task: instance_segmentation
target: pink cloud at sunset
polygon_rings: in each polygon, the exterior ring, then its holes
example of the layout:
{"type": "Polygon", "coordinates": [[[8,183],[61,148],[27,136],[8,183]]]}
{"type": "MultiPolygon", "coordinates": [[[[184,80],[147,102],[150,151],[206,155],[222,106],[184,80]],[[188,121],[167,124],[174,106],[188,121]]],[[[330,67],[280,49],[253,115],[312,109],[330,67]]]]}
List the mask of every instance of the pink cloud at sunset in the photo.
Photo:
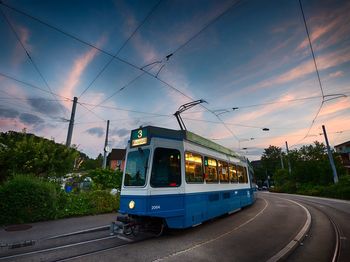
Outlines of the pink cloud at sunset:
{"type": "Polygon", "coordinates": [[[349,110],[350,108],[350,98],[348,97],[344,98],[339,98],[336,100],[330,101],[325,103],[321,111],[320,112],[319,117],[330,115],[343,111],[349,110]]]}
{"type": "MultiPolygon", "coordinates": [[[[283,84],[299,79],[310,74],[315,73],[315,68],[314,63],[311,59],[305,62],[276,77],[265,80],[250,87],[245,91],[249,92],[256,91],[256,90],[283,84]]],[[[350,48],[347,47],[342,49],[323,55],[316,57],[317,64],[319,70],[323,70],[337,66],[350,61],[350,48]]]]}
{"type": "MultiPolygon", "coordinates": [[[[323,13],[323,15],[319,14],[311,18],[307,21],[309,30],[311,33],[310,37],[312,42],[316,45],[316,50],[320,50],[336,44],[340,42],[350,33],[350,29],[347,25],[349,24],[350,20],[349,14],[350,10],[350,3],[341,8],[336,9],[332,12],[323,13]]],[[[307,38],[305,38],[298,47],[297,50],[308,48],[309,42],[307,38]]]]}
{"type": "MultiPolygon", "coordinates": [[[[65,82],[64,87],[60,90],[59,94],[62,96],[72,99],[76,94],[77,96],[76,89],[77,87],[80,82],[81,77],[87,67],[93,60],[98,53],[99,53],[97,49],[90,49],[90,50],[86,52],[82,55],[75,59],[73,63],[73,66],[65,82]]],[[[105,44],[106,39],[105,37],[102,37],[98,43],[97,46],[102,46],[104,42],[105,44]]],[[[66,102],[65,105],[69,110],[71,106],[70,102],[66,102]]]]}

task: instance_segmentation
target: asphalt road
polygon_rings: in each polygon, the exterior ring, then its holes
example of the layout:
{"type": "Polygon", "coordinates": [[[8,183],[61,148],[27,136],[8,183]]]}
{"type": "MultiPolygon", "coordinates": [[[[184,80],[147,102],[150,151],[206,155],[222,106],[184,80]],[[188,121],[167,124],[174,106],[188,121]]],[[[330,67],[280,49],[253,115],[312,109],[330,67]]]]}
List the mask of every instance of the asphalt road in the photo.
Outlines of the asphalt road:
{"type": "Polygon", "coordinates": [[[147,239],[133,243],[108,235],[108,232],[96,232],[49,241],[33,248],[29,247],[21,250],[12,251],[13,258],[1,259],[0,261],[192,261],[267,261],[275,256],[288,245],[295,244],[296,249],[290,249],[287,261],[332,261],[337,246],[339,251],[334,261],[350,261],[350,246],[348,242],[350,230],[350,202],[346,201],[304,197],[292,195],[265,193],[260,192],[256,203],[252,206],[230,215],[226,215],[214,220],[209,221],[197,227],[184,230],[172,230],[158,238],[147,239]],[[304,229],[308,218],[308,212],[311,216],[311,226],[304,240],[300,243],[295,240],[299,232],[304,229]],[[50,248],[44,252],[36,252],[44,248],[50,248]],[[19,254],[24,252],[34,252],[24,255],[19,254]]]}

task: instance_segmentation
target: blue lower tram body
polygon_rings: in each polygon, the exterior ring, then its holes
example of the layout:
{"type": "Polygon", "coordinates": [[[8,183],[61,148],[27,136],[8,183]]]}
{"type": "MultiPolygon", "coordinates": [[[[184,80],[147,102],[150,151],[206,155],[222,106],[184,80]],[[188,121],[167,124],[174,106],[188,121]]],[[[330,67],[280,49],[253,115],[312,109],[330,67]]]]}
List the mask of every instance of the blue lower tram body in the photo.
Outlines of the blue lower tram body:
{"type": "Polygon", "coordinates": [[[202,222],[239,209],[252,204],[255,202],[255,191],[250,188],[244,189],[223,191],[180,194],[178,194],[142,196],[130,195],[122,195],[120,198],[120,213],[141,217],[145,217],[162,218],[166,222],[166,226],[170,228],[187,228],[202,223],[202,222]],[[129,202],[133,200],[136,206],[132,209],[129,208],[129,202]]]}

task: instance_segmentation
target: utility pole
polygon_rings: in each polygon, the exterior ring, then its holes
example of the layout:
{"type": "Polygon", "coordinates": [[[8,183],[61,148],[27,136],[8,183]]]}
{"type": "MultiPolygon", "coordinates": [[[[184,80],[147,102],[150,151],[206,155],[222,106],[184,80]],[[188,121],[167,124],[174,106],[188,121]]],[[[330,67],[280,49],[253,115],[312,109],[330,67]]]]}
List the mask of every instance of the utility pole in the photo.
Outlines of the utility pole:
{"type": "Polygon", "coordinates": [[[69,147],[70,147],[71,143],[73,130],[75,114],[77,101],[79,99],[76,97],[74,97],[73,102],[71,114],[71,119],[70,117],[68,132],[66,142],[66,146],[69,147]]]}
{"type": "Polygon", "coordinates": [[[332,169],[333,173],[333,177],[334,183],[338,183],[338,178],[334,162],[332,153],[331,152],[326,131],[325,127],[326,126],[322,125],[323,133],[325,138],[327,149],[329,159],[332,169]]]}
{"type": "Polygon", "coordinates": [[[282,152],[280,152],[280,158],[281,164],[281,168],[284,169],[284,165],[282,156],[282,152]]]}
{"type": "Polygon", "coordinates": [[[108,142],[109,126],[109,122],[111,121],[107,120],[107,125],[106,134],[104,148],[103,166],[101,167],[104,169],[106,169],[107,156],[107,152],[109,151],[107,147],[108,146],[108,142]]]}
{"type": "Polygon", "coordinates": [[[291,174],[291,165],[289,155],[289,149],[287,141],[285,141],[286,149],[287,153],[288,167],[289,174],[291,174]]]}

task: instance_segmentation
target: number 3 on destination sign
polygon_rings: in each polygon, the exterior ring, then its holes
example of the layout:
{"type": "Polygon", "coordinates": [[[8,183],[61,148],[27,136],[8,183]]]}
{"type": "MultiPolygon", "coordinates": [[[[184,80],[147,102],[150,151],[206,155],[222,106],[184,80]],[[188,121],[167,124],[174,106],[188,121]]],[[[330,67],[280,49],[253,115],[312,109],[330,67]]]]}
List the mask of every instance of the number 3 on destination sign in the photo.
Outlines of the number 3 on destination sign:
{"type": "Polygon", "coordinates": [[[138,130],[138,135],[137,136],[138,138],[142,138],[142,130],[138,130]]]}

